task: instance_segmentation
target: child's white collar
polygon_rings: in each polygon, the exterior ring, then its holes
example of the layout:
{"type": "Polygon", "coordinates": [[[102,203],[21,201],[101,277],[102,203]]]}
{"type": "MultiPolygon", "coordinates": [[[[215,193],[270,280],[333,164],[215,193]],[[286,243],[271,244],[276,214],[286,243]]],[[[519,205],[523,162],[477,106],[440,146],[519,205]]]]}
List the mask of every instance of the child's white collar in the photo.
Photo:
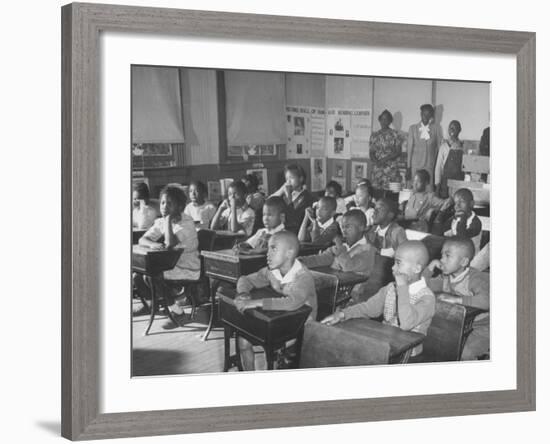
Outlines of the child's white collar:
{"type": "Polygon", "coordinates": [[[288,272],[283,277],[279,269],[273,270],[272,273],[275,278],[282,284],[286,284],[295,280],[296,274],[300,272],[303,268],[303,267],[299,260],[295,259],[294,263],[288,272]]]}

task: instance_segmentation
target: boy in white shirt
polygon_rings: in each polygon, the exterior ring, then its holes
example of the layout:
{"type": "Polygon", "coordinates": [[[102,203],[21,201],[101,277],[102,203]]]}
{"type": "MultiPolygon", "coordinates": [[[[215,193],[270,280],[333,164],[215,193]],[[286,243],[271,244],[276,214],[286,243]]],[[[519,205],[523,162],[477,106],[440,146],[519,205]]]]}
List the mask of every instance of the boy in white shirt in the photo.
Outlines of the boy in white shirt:
{"type": "Polygon", "coordinates": [[[285,229],[284,225],[286,204],[282,198],[277,196],[270,196],[265,202],[263,206],[263,223],[265,228],[260,229],[253,235],[245,241],[238,244],[235,247],[238,252],[263,253],[267,252],[267,249],[269,238],[274,234],[285,229]]]}

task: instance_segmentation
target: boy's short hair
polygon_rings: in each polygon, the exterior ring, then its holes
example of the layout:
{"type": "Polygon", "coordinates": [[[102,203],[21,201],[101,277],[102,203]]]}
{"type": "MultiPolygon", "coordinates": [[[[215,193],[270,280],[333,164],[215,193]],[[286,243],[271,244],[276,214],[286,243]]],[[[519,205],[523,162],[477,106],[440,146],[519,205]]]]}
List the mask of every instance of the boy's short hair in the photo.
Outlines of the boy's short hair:
{"type": "Polygon", "coordinates": [[[307,178],[306,173],[303,167],[297,164],[289,164],[284,167],[284,172],[290,172],[296,175],[301,178],[303,183],[305,183],[307,178]]]}
{"type": "Polygon", "coordinates": [[[459,248],[463,252],[465,257],[467,257],[471,261],[475,255],[475,247],[473,241],[467,237],[463,237],[456,236],[449,238],[445,241],[443,245],[450,245],[459,248]]]}
{"type": "Polygon", "coordinates": [[[246,181],[245,180],[249,182],[251,187],[254,191],[257,191],[259,186],[259,181],[257,176],[253,174],[248,174],[244,176],[243,175],[242,181],[246,181]]]}
{"type": "Polygon", "coordinates": [[[319,204],[324,203],[329,207],[329,210],[335,212],[337,208],[337,202],[335,198],[330,196],[324,196],[319,199],[319,204]]]}
{"type": "Polygon", "coordinates": [[[202,182],[198,180],[192,180],[189,185],[194,185],[195,187],[199,192],[201,194],[205,196],[208,194],[208,190],[206,185],[202,182]]]}
{"type": "Polygon", "coordinates": [[[164,195],[169,196],[171,200],[177,204],[183,209],[185,206],[187,199],[184,191],[182,187],[174,184],[169,184],[164,187],[159,194],[159,197],[162,197],[164,195]]]}
{"type": "Polygon", "coordinates": [[[466,188],[460,188],[462,189],[458,189],[454,194],[455,196],[458,195],[462,197],[466,200],[473,202],[474,201],[474,197],[472,192],[470,189],[466,188]]]}
{"type": "Polygon", "coordinates": [[[140,183],[135,183],[133,186],[133,191],[137,192],[142,199],[145,200],[149,200],[150,196],[149,188],[147,184],[144,182],[138,182],[140,183]]]}
{"type": "Polygon", "coordinates": [[[435,113],[434,107],[430,104],[424,104],[420,106],[420,108],[421,112],[425,111],[429,111],[432,117],[435,113]]]}
{"type": "Polygon", "coordinates": [[[408,240],[403,242],[398,246],[397,250],[402,250],[407,249],[413,251],[415,255],[417,263],[424,269],[428,265],[430,257],[429,252],[426,246],[422,241],[418,240],[408,240]]]}
{"type": "Polygon", "coordinates": [[[290,231],[286,230],[282,230],[272,235],[271,238],[274,242],[280,240],[284,242],[286,246],[295,251],[294,259],[299,255],[300,243],[296,234],[290,231]]]}
{"type": "Polygon", "coordinates": [[[388,198],[385,197],[380,199],[377,201],[385,205],[389,212],[393,214],[393,216],[392,221],[398,214],[398,204],[395,200],[388,198]]]}
{"type": "Polygon", "coordinates": [[[342,187],[338,182],[331,180],[333,181],[329,181],[326,186],[325,189],[332,188],[335,192],[337,196],[341,196],[342,194],[342,187]]]}
{"type": "Polygon", "coordinates": [[[365,213],[361,210],[356,208],[353,208],[344,213],[343,218],[351,218],[357,222],[358,222],[360,226],[365,227],[366,227],[367,223],[367,221],[365,213]]]}
{"type": "Polygon", "coordinates": [[[420,169],[416,171],[416,175],[420,178],[421,182],[425,184],[429,184],[430,182],[430,175],[428,171],[424,169],[420,169]]]}
{"type": "Polygon", "coordinates": [[[264,205],[274,209],[280,214],[286,214],[286,209],[287,207],[285,203],[283,198],[279,196],[272,196],[270,197],[265,200],[264,205]]]}
{"type": "Polygon", "coordinates": [[[241,181],[234,181],[228,186],[228,190],[230,188],[234,188],[234,190],[238,192],[244,196],[246,196],[247,192],[245,184],[241,181]]]}

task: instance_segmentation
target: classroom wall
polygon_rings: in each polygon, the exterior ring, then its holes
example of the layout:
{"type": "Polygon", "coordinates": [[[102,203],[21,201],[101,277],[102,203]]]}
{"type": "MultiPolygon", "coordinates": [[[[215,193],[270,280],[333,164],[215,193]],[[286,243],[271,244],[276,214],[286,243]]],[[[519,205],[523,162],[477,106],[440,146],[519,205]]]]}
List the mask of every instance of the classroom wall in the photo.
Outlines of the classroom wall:
{"type": "Polygon", "coordinates": [[[292,74],[290,73],[285,75],[285,93],[286,105],[298,106],[325,107],[325,76],[313,74],[292,74]]]}
{"type": "Polygon", "coordinates": [[[489,126],[490,118],[489,104],[490,98],[490,83],[472,83],[452,81],[435,81],[436,121],[442,126],[445,137],[447,137],[448,124],[452,120],[459,120],[462,127],[462,131],[460,137],[463,140],[472,140],[479,141],[484,128],[489,126]]]}
{"type": "MultiPolygon", "coordinates": [[[[233,139],[242,143],[251,137],[257,143],[285,142],[287,136],[283,135],[284,105],[324,107],[325,108],[372,109],[372,131],[379,130],[378,116],[385,108],[394,114],[393,127],[406,136],[409,126],[419,121],[419,106],[425,103],[436,103],[436,123],[441,124],[445,134],[450,120],[459,119],[463,128],[461,138],[466,141],[465,148],[475,150],[483,129],[489,124],[489,84],[410,79],[361,77],[288,73],[287,74],[228,71],[225,75],[226,96],[230,105],[227,109],[228,145],[233,139]],[[249,111],[255,107],[264,109],[266,101],[271,105],[263,113],[253,112],[254,122],[237,114],[241,108],[249,111]],[[257,100],[261,91],[263,99],[257,100]],[[281,117],[273,119],[274,113],[281,117]],[[269,124],[260,123],[268,120],[269,124]]],[[[175,168],[165,168],[147,171],[153,189],[169,182],[187,183],[193,177],[200,178],[204,181],[230,177],[241,178],[248,168],[267,168],[269,192],[274,191],[283,181],[282,169],[287,162],[284,146],[280,146],[276,156],[243,155],[229,158],[220,166],[220,149],[217,78],[215,70],[179,68],[185,144],[181,163],[175,168]]],[[[372,167],[368,158],[355,158],[346,161],[346,178],[345,191],[351,191],[351,160],[368,162],[368,177],[372,167]]],[[[327,182],[332,178],[335,164],[334,159],[327,159],[327,182]]],[[[292,160],[302,166],[310,175],[310,159],[292,160]]],[[[155,72],[163,69],[173,73],[173,68],[155,68],[155,72]]],[[[165,86],[161,96],[169,93],[165,86]]],[[[157,90],[163,84],[156,83],[157,90]]],[[[406,152],[406,142],[402,148],[406,152]]],[[[146,106],[142,99],[141,106],[146,106]]]]}
{"type": "Polygon", "coordinates": [[[396,79],[374,78],[373,132],[379,130],[378,116],[386,109],[392,113],[394,118],[392,125],[393,128],[403,133],[407,133],[410,126],[416,123],[420,120],[420,105],[427,103],[432,103],[432,86],[433,82],[429,80],[405,79],[396,79]]]}

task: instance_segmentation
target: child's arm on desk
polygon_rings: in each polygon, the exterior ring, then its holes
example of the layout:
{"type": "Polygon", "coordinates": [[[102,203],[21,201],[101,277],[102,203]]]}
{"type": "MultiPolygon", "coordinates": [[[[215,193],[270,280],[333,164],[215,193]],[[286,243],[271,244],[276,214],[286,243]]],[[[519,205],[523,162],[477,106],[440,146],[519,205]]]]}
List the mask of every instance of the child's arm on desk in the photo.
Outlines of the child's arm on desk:
{"type": "Polygon", "coordinates": [[[396,281],[396,288],[398,304],[398,311],[399,325],[402,330],[411,330],[426,321],[432,318],[435,312],[435,297],[432,291],[426,288],[421,298],[413,305],[410,301],[409,287],[405,278],[400,275],[395,275],[396,281]]]}
{"type": "Polygon", "coordinates": [[[338,310],[331,315],[323,319],[321,322],[327,325],[333,325],[344,320],[356,318],[375,318],[381,315],[383,311],[386,293],[384,286],[373,296],[366,301],[346,308],[342,310],[338,310]]]}
{"type": "Polygon", "coordinates": [[[463,296],[451,293],[442,293],[437,296],[437,299],[443,301],[451,303],[456,303],[488,310],[490,305],[489,299],[490,291],[489,275],[486,273],[477,273],[470,276],[469,289],[473,296],[463,296]]]}
{"type": "Polygon", "coordinates": [[[152,227],[139,239],[138,244],[142,246],[148,247],[152,249],[156,249],[157,250],[165,248],[164,244],[157,241],[162,237],[162,233],[159,227],[159,223],[163,223],[156,220],[152,227]]]}
{"type": "Polygon", "coordinates": [[[284,297],[276,298],[265,298],[260,300],[261,306],[264,310],[276,310],[291,311],[299,308],[309,300],[316,300],[315,286],[312,274],[308,273],[302,275],[284,289],[284,297]]]}
{"type": "Polygon", "coordinates": [[[310,269],[326,266],[331,266],[333,262],[335,257],[334,250],[335,247],[330,247],[316,255],[303,256],[299,258],[300,262],[310,269]]]}
{"type": "Polygon", "coordinates": [[[266,266],[257,272],[247,275],[242,276],[238,279],[237,284],[237,291],[238,295],[245,294],[249,294],[251,290],[257,288],[261,288],[265,287],[270,286],[270,281],[268,277],[268,270],[266,266]]]}

